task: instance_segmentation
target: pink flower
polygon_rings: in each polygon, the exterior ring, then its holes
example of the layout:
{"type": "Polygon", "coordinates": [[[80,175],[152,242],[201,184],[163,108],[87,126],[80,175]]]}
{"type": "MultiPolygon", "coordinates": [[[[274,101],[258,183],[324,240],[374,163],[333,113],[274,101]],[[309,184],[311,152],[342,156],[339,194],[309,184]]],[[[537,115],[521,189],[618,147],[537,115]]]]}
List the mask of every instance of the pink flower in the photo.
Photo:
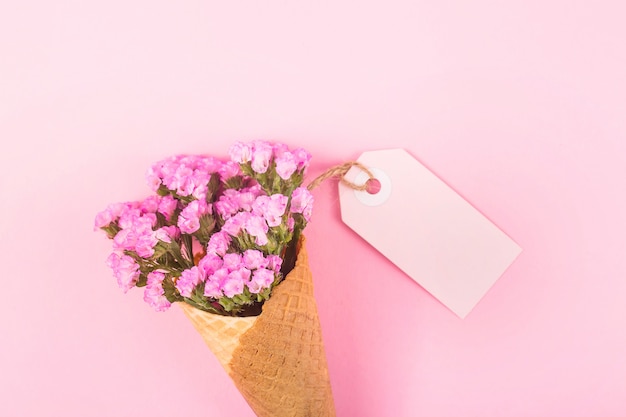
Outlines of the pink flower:
{"type": "Polygon", "coordinates": [[[260,246],[266,245],[268,241],[266,233],[269,231],[268,224],[262,216],[255,215],[251,215],[247,220],[244,226],[247,233],[256,238],[256,244],[260,246]]]}
{"type": "Polygon", "coordinates": [[[297,169],[302,171],[306,169],[311,159],[311,156],[309,152],[302,148],[298,148],[293,151],[293,152],[297,166],[297,169]]]}
{"type": "Polygon", "coordinates": [[[180,230],[175,226],[164,226],[155,231],[155,236],[157,239],[166,243],[171,243],[172,239],[178,239],[180,235],[180,230]]]}
{"type": "Polygon", "coordinates": [[[227,161],[220,167],[219,172],[221,179],[224,181],[236,176],[241,175],[241,171],[240,166],[236,163],[232,161],[227,161]]]}
{"type": "Polygon", "coordinates": [[[159,196],[150,196],[145,199],[141,202],[139,207],[143,214],[144,213],[156,213],[159,206],[160,200],[159,202],[160,198],[159,196]]]}
{"type": "Polygon", "coordinates": [[[215,210],[222,218],[227,219],[236,213],[240,209],[239,200],[239,191],[232,189],[227,189],[219,198],[217,202],[215,202],[215,210]]]}
{"type": "Polygon", "coordinates": [[[103,227],[107,226],[115,220],[111,213],[108,209],[105,209],[105,210],[98,213],[95,218],[94,225],[94,230],[97,230],[103,227]]]}
{"type": "Polygon", "coordinates": [[[178,219],[178,226],[182,233],[191,234],[197,231],[200,227],[200,217],[201,217],[209,212],[209,208],[205,200],[192,200],[181,212],[178,219]]]}
{"type": "Polygon", "coordinates": [[[96,230],[102,227],[106,227],[111,223],[117,220],[122,213],[126,210],[127,205],[123,203],[117,203],[113,204],[110,204],[106,209],[99,213],[97,215],[95,219],[95,228],[96,230]]]}
{"type": "Polygon", "coordinates": [[[251,293],[255,294],[259,293],[264,289],[269,288],[273,282],[275,277],[274,272],[267,269],[258,269],[252,273],[252,278],[247,285],[251,293]]]}
{"type": "Polygon", "coordinates": [[[225,280],[223,280],[221,289],[225,296],[230,297],[243,293],[245,283],[248,282],[251,272],[245,268],[241,268],[230,272],[225,280]]]}
{"type": "Polygon", "coordinates": [[[207,281],[205,282],[205,286],[204,295],[209,297],[218,298],[223,296],[222,288],[223,284],[227,280],[229,272],[227,268],[221,268],[208,277],[207,281]]]}
{"type": "Polygon", "coordinates": [[[292,197],[290,211],[293,213],[301,213],[304,217],[307,222],[309,221],[312,213],[313,201],[313,196],[305,187],[299,187],[294,190],[292,197]]]}
{"type": "Polygon", "coordinates": [[[139,278],[140,274],[139,266],[132,257],[124,254],[120,255],[114,252],[107,259],[106,263],[113,271],[113,273],[117,280],[119,286],[125,293],[135,285],[139,278]]]}
{"type": "Polygon", "coordinates": [[[165,276],[162,272],[154,271],[147,274],[147,284],[144,293],[144,301],[145,301],[158,312],[166,311],[171,305],[171,304],[164,295],[165,293],[162,284],[165,276]]]}
{"type": "Polygon", "coordinates": [[[189,183],[188,185],[191,190],[191,195],[199,200],[206,200],[207,193],[208,189],[208,183],[210,179],[210,174],[205,172],[196,170],[192,176],[188,179],[189,183]]]}
{"type": "Polygon", "coordinates": [[[242,262],[242,255],[238,253],[226,253],[223,257],[223,266],[229,270],[229,271],[233,271],[239,269],[242,262]]]}
{"type": "Polygon", "coordinates": [[[245,268],[252,270],[260,268],[264,268],[268,265],[268,261],[263,255],[262,251],[251,249],[247,249],[243,255],[242,262],[245,268]]]}
{"type": "Polygon", "coordinates": [[[288,197],[281,194],[274,194],[271,196],[267,196],[263,195],[258,197],[255,201],[252,206],[253,213],[257,215],[262,215],[265,219],[270,227],[276,227],[282,223],[282,216],[284,215],[288,200],[288,197]]]}
{"type": "Polygon", "coordinates": [[[237,236],[246,223],[248,219],[252,214],[248,212],[239,212],[234,216],[227,219],[223,226],[221,230],[227,233],[232,236],[237,236]]]}
{"type": "Polygon", "coordinates": [[[240,164],[246,163],[250,161],[252,157],[252,150],[250,146],[244,143],[240,142],[235,142],[230,148],[228,152],[230,157],[233,162],[240,164]]]}
{"type": "Polygon", "coordinates": [[[246,211],[252,211],[252,205],[257,197],[263,194],[262,190],[258,187],[252,187],[246,190],[246,189],[242,190],[237,196],[237,203],[240,209],[246,211]]]}
{"type": "Polygon", "coordinates": [[[272,147],[269,143],[261,141],[257,141],[253,143],[252,157],[251,160],[251,166],[254,172],[262,174],[266,172],[269,166],[269,164],[273,155],[273,151],[272,147]]]}
{"type": "Polygon", "coordinates": [[[297,162],[293,154],[289,152],[283,152],[280,156],[275,159],[276,165],[276,171],[279,176],[284,180],[288,180],[298,167],[297,162]]]}
{"type": "Polygon", "coordinates": [[[190,297],[192,293],[196,286],[205,280],[206,276],[204,270],[195,266],[191,268],[184,270],[181,275],[176,282],[176,287],[181,295],[181,296],[186,297],[190,297]]]}
{"type": "Polygon", "coordinates": [[[128,250],[135,251],[141,256],[147,258],[152,256],[152,249],[157,242],[152,229],[153,224],[157,222],[154,213],[148,213],[141,216],[136,213],[129,212],[123,213],[120,219],[119,224],[122,228],[113,239],[113,248],[119,250],[128,250]]]}
{"type": "Polygon", "coordinates": [[[221,257],[214,253],[208,253],[198,262],[198,267],[205,271],[206,276],[210,276],[216,271],[223,267],[223,261],[221,257]]]}
{"type": "Polygon", "coordinates": [[[214,233],[209,240],[207,247],[207,253],[212,253],[216,254],[220,256],[224,256],[230,244],[231,240],[230,236],[226,232],[220,231],[221,232],[214,233]]]}
{"type": "Polygon", "coordinates": [[[284,153],[289,151],[289,149],[287,145],[282,143],[274,143],[272,146],[274,155],[276,158],[281,157],[284,153]]]}
{"type": "Polygon", "coordinates": [[[193,173],[193,169],[188,166],[182,164],[175,167],[175,171],[170,175],[163,178],[163,182],[168,188],[168,189],[176,191],[180,195],[185,196],[190,195],[193,189],[189,190],[186,186],[187,180],[193,173]]]}
{"type": "Polygon", "coordinates": [[[159,162],[155,164],[149,169],[146,177],[151,188],[155,191],[162,185],[181,196],[193,196],[197,199],[206,199],[208,181],[209,181],[211,173],[217,172],[221,166],[221,162],[215,158],[209,157],[192,156],[178,155],[159,162]]]}
{"type": "Polygon", "coordinates": [[[223,162],[218,159],[214,157],[209,156],[205,156],[197,159],[195,165],[195,169],[205,172],[209,174],[219,172],[223,162]]]}
{"type": "Polygon", "coordinates": [[[119,215],[118,225],[123,229],[132,228],[135,220],[141,216],[141,211],[133,205],[127,205],[119,215]]]}
{"type": "Polygon", "coordinates": [[[141,257],[146,259],[151,257],[154,253],[154,247],[158,242],[155,232],[151,231],[148,233],[144,233],[139,236],[136,243],[135,248],[136,253],[141,257]]]}
{"type": "Polygon", "coordinates": [[[280,272],[283,260],[280,256],[276,255],[268,255],[267,259],[268,261],[266,268],[272,270],[277,273],[280,272]]]}
{"type": "Polygon", "coordinates": [[[160,168],[161,167],[152,166],[154,167],[149,168],[145,175],[146,181],[148,185],[152,191],[157,191],[161,184],[160,168]]]}
{"type": "Polygon", "coordinates": [[[133,232],[130,228],[126,228],[128,229],[123,229],[119,231],[113,239],[113,248],[117,250],[134,250],[138,238],[137,234],[133,232]]]}
{"type": "Polygon", "coordinates": [[[172,215],[177,207],[178,201],[171,196],[167,195],[162,197],[157,210],[160,213],[169,221],[172,215]]]}

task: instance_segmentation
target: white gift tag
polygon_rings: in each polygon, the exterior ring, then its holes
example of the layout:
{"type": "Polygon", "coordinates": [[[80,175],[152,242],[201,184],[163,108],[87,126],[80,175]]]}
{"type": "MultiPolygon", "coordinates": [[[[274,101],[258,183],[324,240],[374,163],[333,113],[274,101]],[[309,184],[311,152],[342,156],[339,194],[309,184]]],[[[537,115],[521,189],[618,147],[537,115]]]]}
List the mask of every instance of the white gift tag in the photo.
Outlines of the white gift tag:
{"type": "MultiPolygon", "coordinates": [[[[340,183],[339,190],[342,219],[347,225],[451,310],[462,318],[466,316],[520,253],[521,248],[483,215],[424,166],[402,149],[365,152],[357,160],[369,169],[380,183],[380,189],[375,195],[364,191],[356,191],[340,183]]],[[[369,179],[368,175],[357,167],[352,167],[344,179],[361,186],[369,179]]]]}

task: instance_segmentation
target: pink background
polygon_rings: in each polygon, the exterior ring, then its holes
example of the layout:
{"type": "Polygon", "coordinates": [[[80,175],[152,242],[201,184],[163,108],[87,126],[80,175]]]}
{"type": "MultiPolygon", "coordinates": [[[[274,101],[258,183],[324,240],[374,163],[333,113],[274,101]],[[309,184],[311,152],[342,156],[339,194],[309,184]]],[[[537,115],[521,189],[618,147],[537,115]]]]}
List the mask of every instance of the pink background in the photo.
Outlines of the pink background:
{"type": "Polygon", "coordinates": [[[0,313],[0,414],[4,416],[224,416],[253,416],[251,411],[178,308],[160,315],[149,310],[139,290],[123,295],[104,263],[111,244],[92,230],[93,216],[110,202],[141,198],[149,192],[142,175],[151,162],[177,152],[223,155],[235,139],[265,138],[307,147],[315,156],[309,179],[330,165],[358,157],[361,151],[393,147],[406,148],[517,241],[525,251],[465,320],[460,320],[340,222],[336,187],[328,183],[316,191],[317,206],[307,234],[338,416],[626,416],[626,167],[626,29],[622,1],[425,1],[239,2],[112,0],[107,2],[22,0],[0,5],[0,114],[1,162],[0,247],[2,274],[0,313]]]}

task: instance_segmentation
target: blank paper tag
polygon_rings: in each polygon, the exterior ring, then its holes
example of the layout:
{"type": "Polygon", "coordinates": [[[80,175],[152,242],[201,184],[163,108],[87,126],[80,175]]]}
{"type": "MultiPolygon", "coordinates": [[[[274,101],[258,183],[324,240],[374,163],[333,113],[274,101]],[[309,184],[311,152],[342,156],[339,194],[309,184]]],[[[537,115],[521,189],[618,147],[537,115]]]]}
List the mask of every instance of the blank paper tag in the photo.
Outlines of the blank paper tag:
{"type": "MultiPolygon", "coordinates": [[[[460,317],[466,316],[519,254],[521,248],[477,210],[403,149],[364,152],[357,161],[369,168],[382,185],[378,193],[370,194],[366,191],[355,191],[340,183],[339,190],[342,219],[351,228],[419,284],[460,317]]],[[[369,179],[368,174],[353,166],[344,178],[356,184],[363,184],[369,179]]]]}

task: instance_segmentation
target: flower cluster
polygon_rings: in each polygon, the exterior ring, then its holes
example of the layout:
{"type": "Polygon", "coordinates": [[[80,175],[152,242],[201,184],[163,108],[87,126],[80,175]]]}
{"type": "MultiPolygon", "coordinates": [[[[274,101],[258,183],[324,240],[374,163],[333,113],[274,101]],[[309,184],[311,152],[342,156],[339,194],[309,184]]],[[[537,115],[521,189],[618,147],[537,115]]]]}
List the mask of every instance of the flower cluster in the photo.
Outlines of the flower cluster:
{"type": "Polygon", "coordinates": [[[313,198],[310,192],[302,185],[305,172],[311,157],[304,149],[291,150],[286,145],[257,141],[250,143],[235,143],[229,150],[230,161],[212,157],[181,155],[159,161],[149,169],[146,176],[148,184],[155,194],[141,201],[111,204],[96,216],[95,227],[104,231],[113,242],[113,252],[106,260],[124,293],[134,287],[145,287],[144,300],[158,311],[165,311],[174,302],[186,302],[202,310],[225,315],[242,315],[253,310],[270,297],[272,289],[281,281],[295,261],[295,246],[302,231],[311,218],[313,198]]]}

